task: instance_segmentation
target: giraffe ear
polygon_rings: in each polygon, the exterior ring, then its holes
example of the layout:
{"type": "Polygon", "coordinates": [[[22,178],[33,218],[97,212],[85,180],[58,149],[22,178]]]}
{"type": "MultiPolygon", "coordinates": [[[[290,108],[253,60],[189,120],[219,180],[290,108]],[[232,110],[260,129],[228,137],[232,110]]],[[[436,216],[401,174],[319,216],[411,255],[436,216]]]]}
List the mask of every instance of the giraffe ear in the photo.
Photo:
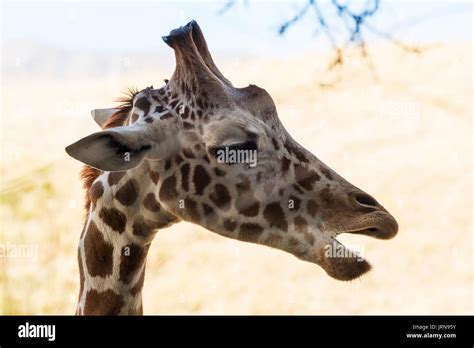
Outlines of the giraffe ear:
{"type": "Polygon", "coordinates": [[[129,127],[118,127],[105,131],[94,133],[66,147],[66,152],[72,157],[86,164],[101,170],[108,171],[124,171],[136,167],[141,163],[152,146],[144,141],[140,131],[129,127]]]}
{"type": "Polygon", "coordinates": [[[108,108],[104,109],[97,109],[91,110],[91,115],[92,117],[99,126],[103,129],[104,124],[110,116],[119,111],[121,109],[113,108],[108,108]]]}

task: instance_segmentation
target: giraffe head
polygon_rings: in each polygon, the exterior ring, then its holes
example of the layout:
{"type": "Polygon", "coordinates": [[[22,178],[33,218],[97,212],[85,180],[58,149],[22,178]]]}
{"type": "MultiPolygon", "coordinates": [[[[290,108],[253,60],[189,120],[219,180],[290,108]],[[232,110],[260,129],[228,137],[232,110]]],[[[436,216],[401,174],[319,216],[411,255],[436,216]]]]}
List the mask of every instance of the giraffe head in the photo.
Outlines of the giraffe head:
{"type": "Polygon", "coordinates": [[[195,21],[175,30],[162,39],[175,50],[176,68],[170,80],[160,89],[148,88],[134,94],[126,105],[110,116],[107,110],[95,111],[96,120],[105,130],[90,135],[67,147],[66,151],[73,157],[89,165],[104,171],[131,171],[141,167],[146,174],[136,178],[139,186],[151,185],[149,190],[155,203],[178,219],[193,222],[221,235],[244,241],[270,246],[286,251],[301,259],[318,264],[332,277],[342,280],[354,279],[371,269],[369,263],[337,241],[336,236],[341,233],[362,234],[381,239],[391,239],[398,231],[397,222],[374,198],[348,182],[293,139],[280,122],[274,102],[265,90],[254,85],[237,89],[221,73],[213,62],[203,35],[195,21]],[[111,118],[120,122],[111,127],[111,118]]]}

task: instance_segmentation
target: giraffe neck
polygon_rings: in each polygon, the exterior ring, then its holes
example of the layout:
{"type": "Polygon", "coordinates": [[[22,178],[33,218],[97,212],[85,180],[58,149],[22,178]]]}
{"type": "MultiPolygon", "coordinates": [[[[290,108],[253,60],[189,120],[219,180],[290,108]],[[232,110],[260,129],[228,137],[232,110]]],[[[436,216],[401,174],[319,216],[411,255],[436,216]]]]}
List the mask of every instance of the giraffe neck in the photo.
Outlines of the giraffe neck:
{"type": "Polygon", "coordinates": [[[175,222],[176,218],[163,210],[155,198],[153,191],[154,183],[158,174],[148,168],[126,172],[105,172],[99,176],[89,190],[90,205],[87,220],[80,238],[78,256],[80,275],[80,291],[76,315],[95,315],[142,314],[142,290],[145,274],[146,257],[149,247],[158,228],[165,227],[175,222]]]}

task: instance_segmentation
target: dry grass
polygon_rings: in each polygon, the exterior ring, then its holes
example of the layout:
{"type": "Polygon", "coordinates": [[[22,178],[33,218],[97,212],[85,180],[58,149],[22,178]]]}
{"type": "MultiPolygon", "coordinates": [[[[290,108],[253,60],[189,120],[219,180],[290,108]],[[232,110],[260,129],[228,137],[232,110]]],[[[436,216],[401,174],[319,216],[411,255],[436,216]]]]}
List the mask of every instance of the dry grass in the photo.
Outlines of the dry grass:
{"type": "MultiPolygon", "coordinates": [[[[150,252],[144,294],[145,313],[216,313],[406,314],[473,313],[472,158],[472,57],[470,45],[434,46],[419,57],[380,45],[374,58],[380,81],[374,83],[365,67],[353,56],[343,71],[344,80],[332,88],[321,88],[318,83],[329,78],[324,71],[325,55],[321,53],[279,60],[244,60],[240,61],[218,59],[224,73],[238,86],[254,83],[266,88],[275,99],[282,121],[298,141],[351,182],[374,195],[400,222],[400,234],[392,241],[379,241],[360,236],[342,237],[346,244],[362,244],[364,253],[374,265],[373,271],[362,279],[347,283],[331,279],[317,266],[303,262],[284,252],[223,238],[194,225],[183,223],[159,232],[150,252]]],[[[95,76],[46,78],[36,74],[4,78],[1,140],[2,152],[1,220],[0,243],[32,243],[38,247],[37,259],[0,258],[0,314],[73,314],[78,291],[78,272],[76,262],[76,245],[83,224],[82,193],[78,176],[80,164],[67,157],[63,147],[98,128],[88,116],[90,108],[105,107],[128,85],[145,86],[170,76],[171,66],[162,65],[151,71],[130,71],[108,76],[95,76]]]]}

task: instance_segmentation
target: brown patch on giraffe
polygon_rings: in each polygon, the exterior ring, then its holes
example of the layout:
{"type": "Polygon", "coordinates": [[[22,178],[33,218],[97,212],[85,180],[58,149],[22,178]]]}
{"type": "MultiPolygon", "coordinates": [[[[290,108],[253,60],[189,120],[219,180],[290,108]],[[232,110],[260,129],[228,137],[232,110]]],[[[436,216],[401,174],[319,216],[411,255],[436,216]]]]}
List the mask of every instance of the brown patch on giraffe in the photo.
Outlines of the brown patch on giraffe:
{"type": "Polygon", "coordinates": [[[257,224],[253,223],[243,223],[240,227],[239,237],[238,239],[243,241],[252,242],[256,242],[263,231],[263,227],[257,224]]]}
{"type": "Polygon", "coordinates": [[[287,140],[285,143],[285,147],[288,151],[289,153],[294,155],[298,160],[302,162],[307,163],[309,162],[308,158],[306,157],[304,153],[299,146],[287,140]]]}
{"type": "Polygon", "coordinates": [[[165,170],[169,170],[171,167],[172,163],[170,159],[167,159],[165,162],[164,170],[165,168],[165,170]]]}
{"type": "Polygon", "coordinates": [[[323,166],[322,166],[319,168],[322,174],[330,181],[334,180],[333,179],[333,177],[329,169],[323,166]]]}
{"type": "Polygon", "coordinates": [[[327,187],[325,187],[320,193],[320,197],[325,206],[331,207],[335,205],[335,203],[332,193],[331,195],[331,190],[327,187]]]}
{"type": "Polygon", "coordinates": [[[182,153],[184,156],[185,157],[190,159],[194,158],[194,155],[190,149],[184,149],[183,148],[182,153]]]}
{"type": "Polygon", "coordinates": [[[147,223],[145,219],[141,216],[135,220],[133,224],[132,229],[133,234],[139,236],[144,237],[148,237],[153,231],[153,229],[149,223],[147,223]]]}
{"type": "Polygon", "coordinates": [[[115,185],[125,176],[126,172],[125,171],[122,171],[118,172],[110,172],[108,175],[108,182],[109,186],[113,186],[115,185]]]}
{"type": "Polygon", "coordinates": [[[87,270],[90,276],[94,277],[96,276],[105,277],[112,274],[113,270],[113,245],[105,241],[105,240],[102,234],[98,229],[95,223],[91,221],[85,236],[84,241],[85,263],[86,261],[87,270]]]}
{"type": "MultiPolygon", "coordinates": [[[[155,111],[153,112],[158,113],[162,113],[166,110],[162,105],[158,105],[155,107],[155,111]]],[[[159,99],[158,101],[155,97],[154,99],[159,102],[161,101],[159,99]]]]}
{"type": "Polygon", "coordinates": [[[313,186],[316,181],[320,180],[320,176],[316,172],[312,170],[297,164],[295,164],[294,167],[295,174],[295,178],[298,184],[306,190],[308,191],[312,190],[313,186]]]}
{"type": "Polygon", "coordinates": [[[314,236],[307,232],[304,232],[304,237],[307,242],[311,245],[313,245],[315,243],[315,239],[314,236]]]}
{"type": "Polygon", "coordinates": [[[182,165],[180,169],[181,175],[181,186],[183,190],[187,192],[189,189],[189,183],[190,165],[187,163],[186,163],[182,165]]]}
{"type": "Polygon", "coordinates": [[[138,182],[134,179],[130,179],[116,192],[115,197],[120,203],[126,206],[131,206],[136,200],[138,196],[139,187],[138,182]]]}
{"type": "Polygon", "coordinates": [[[175,108],[177,105],[179,101],[179,99],[174,99],[176,100],[171,100],[169,104],[169,105],[172,109],[176,109],[175,108]]]}
{"type": "Polygon", "coordinates": [[[155,185],[158,183],[160,176],[159,172],[153,171],[151,171],[150,170],[149,175],[151,179],[155,185]]]}
{"type": "Polygon", "coordinates": [[[184,121],[183,122],[183,129],[185,130],[189,130],[194,128],[194,125],[191,123],[184,121]]]}
{"type": "Polygon", "coordinates": [[[226,217],[223,222],[224,229],[230,232],[232,232],[236,229],[237,225],[237,223],[236,221],[232,219],[227,219],[226,217]]]}
{"type": "Polygon", "coordinates": [[[149,123],[149,124],[153,123],[153,118],[149,116],[145,118],[145,122],[149,123]]]}
{"type": "Polygon", "coordinates": [[[145,268],[142,269],[142,270],[139,278],[135,285],[131,288],[130,292],[132,296],[134,296],[141,292],[142,289],[144,284],[145,270],[145,268]]]}
{"type": "Polygon", "coordinates": [[[276,246],[280,244],[283,238],[279,235],[273,233],[269,233],[265,239],[265,244],[271,246],[276,246]]]}
{"type": "Polygon", "coordinates": [[[131,243],[127,245],[122,248],[121,253],[120,268],[119,275],[119,279],[123,282],[127,284],[133,279],[137,272],[142,266],[145,261],[146,256],[148,248],[146,247],[140,247],[139,245],[131,243]]]}
{"type": "Polygon", "coordinates": [[[279,150],[279,146],[277,140],[275,138],[271,138],[272,142],[273,145],[275,150],[277,151],[279,150]]]}
{"type": "Polygon", "coordinates": [[[175,161],[175,163],[177,166],[181,164],[184,160],[180,155],[175,155],[174,159],[175,161]]]}
{"type": "Polygon", "coordinates": [[[217,207],[224,211],[225,211],[229,210],[230,206],[230,202],[231,198],[229,192],[225,186],[221,184],[216,184],[214,187],[214,191],[211,193],[209,197],[217,207]]]}
{"type": "Polygon", "coordinates": [[[216,167],[215,169],[214,167],[214,171],[216,175],[220,177],[224,177],[226,174],[226,172],[216,167]]]}
{"type": "Polygon", "coordinates": [[[104,207],[99,211],[99,216],[104,222],[106,224],[110,227],[115,231],[119,233],[123,233],[125,229],[126,220],[126,216],[122,212],[115,208],[108,208],[104,207]]]}
{"type": "Polygon", "coordinates": [[[151,104],[147,97],[141,97],[134,103],[134,107],[138,108],[143,111],[146,116],[149,113],[151,104]]]}
{"type": "Polygon", "coordinates": [[[92,290],[87,291],[83,315],[118,315],[124,305],[124,301],[122,297],[114,292],[110,289],[100,292],[96,290],[92,289],[92,290]]]}
{"type": "Polygon", "coordinates": [[[197,98],[196,103],[197,106],[201,109],[203,109],[203,106],[201,98],[197,98]]]}
{"type": "Polygon", "coordinates": [[[294,219],[294,223],[297,231],[307,231],[307,229],[308,225],[306,220],[302,217],[298,215],[294,219]]]}
{"type": "Polygon", "coordinates": [[[310,199],[310,200],[307,201],[306,208],[308,214],[312,217],[314,217],[318,209],[318,205],[317,205],[316,201],[310,199]]]}
{"type": "Polygon", "coordinates": [[[264,210],[263,213],[264,218],[266,219],[270,226],[271,227],[276,227],[286,232],[288,228],[288,224],[286,220],[285,215],[283,210],[278,202],[274,202],[267,205],[264,210]]]}
{"type": "Polygon", "coordinates": [[[195,201],[188,197],[186,197],[184,201],[184,211],[186,216],[189,221],[194,222],[198,222],[200,219],[200,215],[197,207],[197,203],[195,201]]]}
{"type": "Polygon", "coordinates": [[[288,170],[290,166],[291,162],[287,157],[283,157],[281,161],[281,171],[284,173],[286,173],[288,170]]]}
{"type": "Polygon", "coordinates": [[[159,197],[160,201],[169,201],[176,200],[178,193],[176,190],[176,179],[175,175],[171,175],[163,181],[162,185],[161,185],[159,193],[159,197]]]}
{"type": "Polygon", "coordinates": [[[102,197],[102,196],[104,192],[104,188],[102,182],[98,181],[96,181],[91,187],[89,191],[89,198],[92,205],[92,210],[94,210],[96,205],[97,200],[102,197]]]}
{"type": "Polygon", "coordinates": [[[181,114],[181,118],[184,119],[188,118],[189,116],[189,109],[187,105],[184,108],[183,112],[181,114]]]}
{"type": "Polygon", "coordinates": [[[161,206],[160,205],[156,199],[154,193],[148,193],[143,201],[143,206],[148,210],[153,212],[157,212],[160,211],[161,206]]]}
{"type": "Polygon", "coordinates": [[[193,179],[193,180],[195,188],[195,193],[198,195],[202,195],[204,190],[209,184],[211,180],[211,179],[208,173],[204,168],[203,166],[199,165],[198,165],[194,168],[193,179]]]}
{"type": "Polygon", "coordinates": [[[217,215],[215,211],[212,207],[205,203],[201,203],[204,214],[205,219],[210,223],[212,224],[216,222],[217,220],[217,215]]]}
{"type": "Polygon", "coordinates": [[[138,120],[139,116],[137,113],[133,113],[131,117],[131,122],[134,123],[138,120]]]}
{"type": "Polygon", "coordinates": [[[160,221],[158,222],[153,222],[152,225],[154,229],[159,229],[163,228],[168,227],[171,223],[176,222],[180,219],[174,215],[171,214],[167,212],[163,212],[163,210],[160,214],[160,221]]]}
{"type": "Polygon", "coordinates": [[[246,178],[241,182],[236,185],[237,194],[237,198],[235,201],[235,206],[239,213],[246,216],[254,216],[258,215],[259,211],[260,203],[255,197],[251,188],[250,181],[246,178]]]}

